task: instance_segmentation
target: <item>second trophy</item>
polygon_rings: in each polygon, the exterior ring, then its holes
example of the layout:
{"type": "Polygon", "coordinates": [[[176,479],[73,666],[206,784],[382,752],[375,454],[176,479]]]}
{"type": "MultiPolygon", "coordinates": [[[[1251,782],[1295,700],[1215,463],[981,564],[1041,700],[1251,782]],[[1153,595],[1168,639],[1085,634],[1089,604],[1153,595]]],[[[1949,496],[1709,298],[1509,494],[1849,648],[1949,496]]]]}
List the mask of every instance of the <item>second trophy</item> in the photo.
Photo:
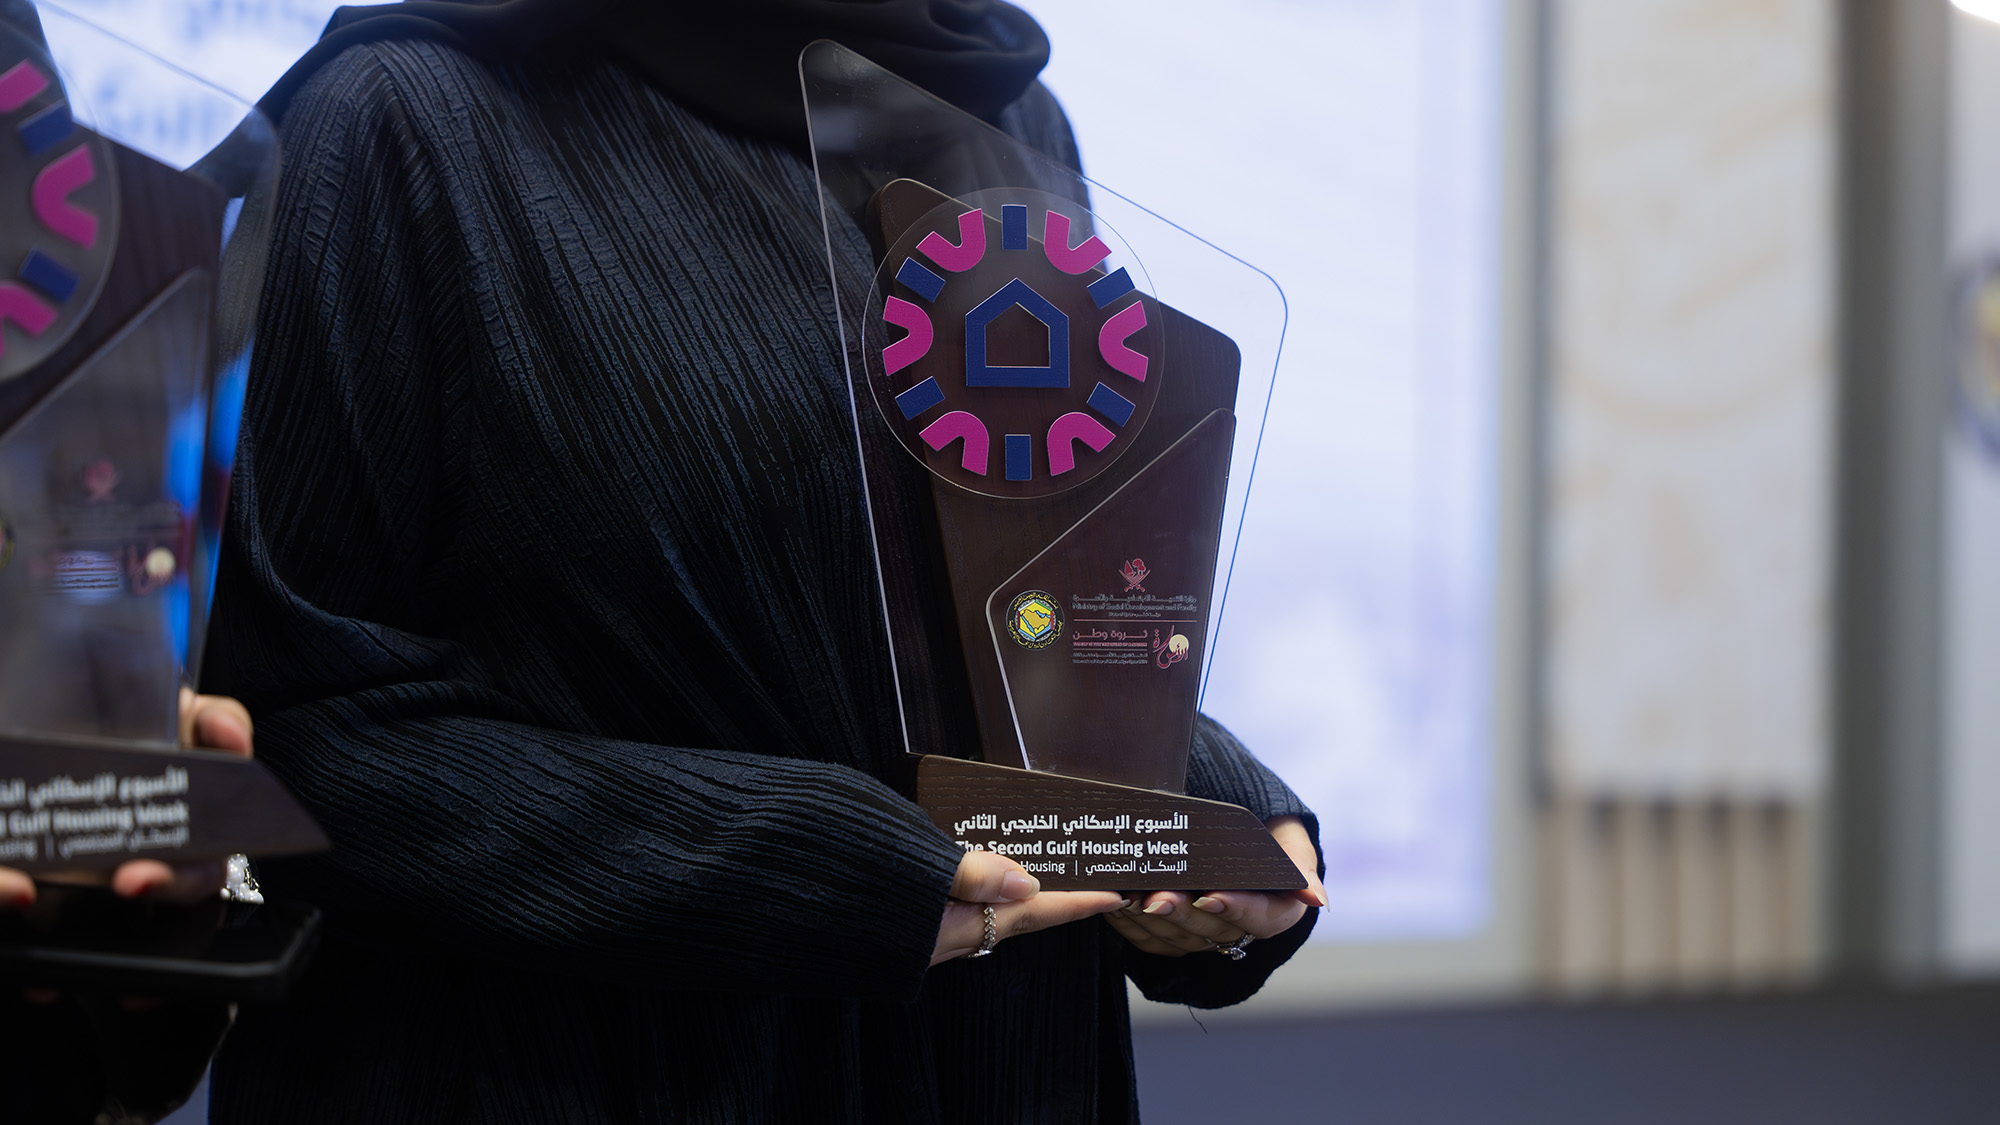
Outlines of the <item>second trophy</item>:
{"type": "Polygon", "coordinates": [[[1202,680],[1218,617],[1216,572],[1224,528],[1240,511],[1246,483],[1230,480],[1238,443],[1237,402],[1266,399],[1276,340],[1259,349],[1257,378],[1247,380],[1237,340],[1155,295],[1145,263],[1157,257],[1170,275],[1234,276],[1221,300],[1277,307],[1259,323],[1282,333],[1282,299],[1266,277],[1129,203],[1133,242],[1091,200],[1117,197],[834,44],[817,43],[801,59],[894,668],[909,749],[917,801],[960,846],[1010,854],[1049,887],[1298,889],[1302,876],[1248,809],[1183,795],[1202,680]]]}

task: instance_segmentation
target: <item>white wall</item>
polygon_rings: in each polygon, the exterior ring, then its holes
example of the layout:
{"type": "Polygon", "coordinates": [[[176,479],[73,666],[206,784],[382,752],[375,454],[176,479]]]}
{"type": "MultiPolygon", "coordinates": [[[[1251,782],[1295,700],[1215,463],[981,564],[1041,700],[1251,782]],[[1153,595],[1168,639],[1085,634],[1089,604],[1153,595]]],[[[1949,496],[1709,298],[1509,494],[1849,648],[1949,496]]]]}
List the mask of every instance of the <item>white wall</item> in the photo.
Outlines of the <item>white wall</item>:
{"type": "MultiPolygon", "coordinates": [[[[1943,809],[1943,939],[1945,963],[1962,972],[2000,973],[2000,446],[1983,446],[1962,416],[1944,441],[1945,471],[1943,809]]],[[[2000,258],[2000,24],[1953,12],[1949,242],[1952,267],[1962,279],[1981,261],[2000,258]]]]}
{"type": "Polygon", "coordinates": [[[1254,0],[1222,6],[1190,0],[1028,0],[1055,45],[1046,81],[1065,103],[1081,142],[1086,173],[1273,274],[1288,295],[1290,326],[1205,706],[1281,772],[1321,814],[1331,900],[1318,936],[1353,941],[1467,936],[1487,924],[1491,907],[1487,691],[1494,493],[1501,5],[1490,0],[1431,0],[1393,5],[1254,0]]]}
{"type": "Polygon", "coordinates": [[[1809,796],[1820,788],[1828,761],[1834,393],[1834,5],[1823,0],[1578,0],[1557,5],[1554,87],[1553,262],[1549,395],[1546,733],[1553,772],[1563,788],[1606,796],[1809,796]]]}

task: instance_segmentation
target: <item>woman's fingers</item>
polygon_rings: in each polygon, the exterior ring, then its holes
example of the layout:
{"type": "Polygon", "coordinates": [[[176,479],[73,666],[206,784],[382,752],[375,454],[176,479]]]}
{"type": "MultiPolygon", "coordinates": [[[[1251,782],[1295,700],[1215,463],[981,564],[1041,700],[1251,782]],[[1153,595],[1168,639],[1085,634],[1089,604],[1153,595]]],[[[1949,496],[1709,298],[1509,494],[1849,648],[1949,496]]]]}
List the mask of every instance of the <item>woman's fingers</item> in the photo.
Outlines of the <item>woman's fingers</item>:
{"type": "MultiPolygon", "coordinates": [[[[1039,883],[1015,861],[992,852],[972,851],[964,854],[955,870],[948,903],[931,960],[932,966],[978,949],[984,938],[984,904],[1006,904],[1030,898],[1039,892],[1039,883]]],[[[996,911],[996,931],[1004,936],[1007,931],[999,930],[996,911]]]]}
{"type": "Polygon", "coordinates": [[[180,745],[184,747],[195,747],[195,723],[197,716],[199,696],[191,688],[184,686],[180,688],[178,699],[178,732],[180,745]]]}
{"type": "Polygon", "coordinates": [[[24,909],[34,903],[36,896],[35,884],[29,876],[17,870],[9,868],[0,868],[0,908],[24,909]]]}
{"type": "Polygon", "coordinates": [[[135,898],[151,894],[172,885],[174,881],[173,869],[161,862],[154,860],[134,860],[121,865],[114,873],[111,884],[114,893],[123,898],[135,898]]]}
{"type": "Polygon", "coordinates": [[[154,860],[134,860],[121,865],[114,873],[111,884],[113,892],[124,898],[147,897],[156,901],[183,904],[197,902],[215,895],[223,885],[225,873],[222,862],[195,863],[171,866],[154,860]]]}
{"type": "Polygon", "coordinates": [[[1246,891],[1215,891],[1202,896],[1191,903],[1191,913],[1202,915],[1214,922],[1260,938],[1273,937],[1289,929],[1303,917],[1307,907],[1290,894],[1283,895],[1246,891]]]}
{"type": "Polygon", "coordinates": [[[1159,956],[1178,957],[1197,951],[1176,946],[1160,938],[1124,910],[1106,915],[1106,921],[1135,947],[1143,952],[1159,956]]]}
{"type": "MultiPolygon", "coordinates": [[[[213,861],[170,866],[158,860],[132,860],[119,866],[111,876],[110,888],[122,898],[148,897],[157,901],[183,904],[201,901],[216,894],[223,885],[226,872],[222,861],[213,861]]],[[[0,867],[0,909],[26,909],[37,900],[36,884],[28,875],[15,869],[0,867]]]]}
{"type": "Polygon", "coordinates": [[[1193,897],[1177,892],[1156,892],[1108,921],[1144,952],[1172,956],[1201,952],[1234,942],[1246,935],[1266,939],[1286,931],[1302,917],[1306,907],[1289,894],[1235,891],[1213,892],[1193,897]]]}
{"type": "Polygon", "coordinates": [[[1180,953],[1200,952],[1239,939],[1244,931],[1234,925],[1192,908],[1189,896],[1176,892],[1160,892],[1148,896],[1125,915],[1130,921],[1161,943],[1180,953]]]}
{"type": "Polygon", "coordinates": [[[950,898],[969,903],[999,903],[1025,900],[1039,892],[1039,882],[1015,861],[992,852],[970,851],[963,856],[956,870],[950,893],[950,898]]]}
{"type": "Polygon", "coordinates": [[[197,863],[173,865],[173,881],[153,896],[157,900],[180,904],[200,902],[218,895],[226,882],[226,867],[224,861],[217,860],[197,863]]]}
{"type": "Polygon", "coordinates": [[[1041,930],[1125,908],[1129,900],[1115,892],[1097,891],[1042,892],[1029,900],[996,909],[996,928],[1003,939],[1041,930]]]}
{"type": "MultiPolygon", "coordinates": [[[[1130,901],[1114,892],[1043,892],[1025,901],[994,905],[995,936],[1001,940],[1121,909],[1130,901]]],[[[984,940],[984,904],[954,900],[948,904],[931,964],[935,965],[977,950],[984,940]]]]}
{"type": "Polygon", "coordinates": [[[1326,906],[1328,902],[1323,885],[1317,874],[1319,856],[1310,836],[1299,817],[1285,816],[1269,820],[1266,825],[1275,839],[1300,870],[1307,882],[1307,887],[1289,893],[1305,906],[1317,908],[1326,906]]]}
{"type": "Polygon", "coordinates": [[[247,709],[238,701],[229,697],[213,695],[199,695],[183,687],[180,698],[180,738],[183,745],[233,753],[248,757],[252,755],[253,725],[247,709]]]}
{"type": "Polygon", "coordinates": [[[983,938],[983,910],[981,905],[955,900],[948,902],[930,964],[934,966],[948,960],[963,956],[978,948],[983,938]]]}

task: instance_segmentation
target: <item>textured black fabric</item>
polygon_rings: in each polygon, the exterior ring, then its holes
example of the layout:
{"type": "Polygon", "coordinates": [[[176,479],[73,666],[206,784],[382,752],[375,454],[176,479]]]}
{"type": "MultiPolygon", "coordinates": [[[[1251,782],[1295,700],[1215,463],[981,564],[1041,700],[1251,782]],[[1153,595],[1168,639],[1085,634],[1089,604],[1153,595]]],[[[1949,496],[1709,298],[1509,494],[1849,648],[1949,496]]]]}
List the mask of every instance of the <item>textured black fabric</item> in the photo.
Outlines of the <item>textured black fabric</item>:
{"type": "MultiPolygon", "coordinates": [[[[1217,1005],[1247,997],[1311,927],[1253,946],[1257,960],[1146,958],[1096,920],[1004,942],[997,956],[926,970],[957,852],[915,807],[884,785],[901,756],[810,167],[787,147],[724,133],[605,58],[550,56],[499,70],[436,42],[384,42],[348,50],[302,87],[282,125],[288,156],[235,485],[206,687],[242,696],[257,716],[259,756],[294,787],[337,843],[332,854],[265,866],[266,887],[325,907],[329,940],[296,997],[282,1009],[246,1011],[216,1064],[212,1115],[217,1122],[1126,1122],[1136,1117],[1121,971],[1164,993],[1217,1005]]],[[[1263,816],[1303,812],[1293,796],[1218,728],[1203,722],[1192,777],[1196,794],[1241,801],[1263,816]]],[[[1053,101],[1037,86],[1002,124],[1071,161],[1075,152],[1053,101]]],[[[843,230],[837,254],[867,255],[860,232],[843,230]]]]}
{"type": "Polygon", "coordinates": [[[431,39],[493,62],[520,62],[550,50],[597,49],[622,57],[672,97],[737,130],[803,145],[806,138],[797,65],[801,50],[816,39],[833,39],[966,111],[991,122],[1022,96],[1049,60],[1049,41],[1030,15],[1000,0],[408,0],[337,8],[321,40],[268,91],[260,104],[273,117],[282,116],[294,95],[317,69],[350,47],[386,39],[431,39]]]}
{"type": "Polygon", "coordinates": [[[991,122],[1023,95],[1049,61],[1050,43],[1041,28],[1027,13],[999,0],[719,0],[697,4],[679,0],[610,0],[587,24],[592,39],[619,53],[669,95],[736,129],[804,145],[806,137],[798,68],[799,53],[814,40],[831,39],[967,112],[991,122]]]}
{"type": "Polygon", "coordinates": [[[126,1125],[159,1120],[188,1100],[229,1024],[229,1006],[220,1002],[176,1001],[137,1010],[113,996],[63,991],[49,1004],[30,1002],[18,987],[0,987],[0,1121],[10,1125],[126,1125]]]}
{"type": "Polygon", "coordinates": [[[266,92],[258,104],[272,119],[282,118],[296,94],[320,68],[350,48],[367,43],[400,39],[425,39],[440,42],[480,58],[503,62],[518,62],[564,41],[609,0],[402,0],[398,3],[372,3],[336,8],[320,38],[266,92]]]}

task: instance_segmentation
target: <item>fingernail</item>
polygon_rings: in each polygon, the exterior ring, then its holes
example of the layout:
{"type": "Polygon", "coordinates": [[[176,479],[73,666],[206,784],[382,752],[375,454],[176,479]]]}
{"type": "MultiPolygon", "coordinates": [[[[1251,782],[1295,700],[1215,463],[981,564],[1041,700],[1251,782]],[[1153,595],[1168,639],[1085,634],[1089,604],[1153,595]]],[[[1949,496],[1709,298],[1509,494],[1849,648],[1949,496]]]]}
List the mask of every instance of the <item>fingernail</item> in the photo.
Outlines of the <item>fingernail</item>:
{"type": "Polygon", "coordinates": [[[1002,897],[1008,900],[1022,900],[1032,897],[1040,891],[1039,881],[1032,876],[1022,871],[1010,871],[1002,878],[1001,889],[1002,897]]]}
{"type": "Polygon", "coordinates": [[[1132,899],[1121,899],[1117,908],[1120,911],[1129,910],[1132,905],[1132,899]]]}
{"type": "Polygon", "coordinates": [[[1208,896],[1203,896],[1194,900],[1192,904],[1195,908],[1211,913],[1221,913],[1225,908],[1225,904],[1219,900],[1208,896]]]}
{"type": "Polygon", "coordinates": [[[32,907],[35,901],[35,893],[31,890],[24,890],[14,895],[10,901],[10,905],[13,909],[22,910],[32,907]]]}
{"type": "Polygon", "coordinates": [[[1166,900],[1162,900],[1153,903],[1144,908],[1143,913],[1155,916],[1172,912],[1172,902],[1166,900]]]}

